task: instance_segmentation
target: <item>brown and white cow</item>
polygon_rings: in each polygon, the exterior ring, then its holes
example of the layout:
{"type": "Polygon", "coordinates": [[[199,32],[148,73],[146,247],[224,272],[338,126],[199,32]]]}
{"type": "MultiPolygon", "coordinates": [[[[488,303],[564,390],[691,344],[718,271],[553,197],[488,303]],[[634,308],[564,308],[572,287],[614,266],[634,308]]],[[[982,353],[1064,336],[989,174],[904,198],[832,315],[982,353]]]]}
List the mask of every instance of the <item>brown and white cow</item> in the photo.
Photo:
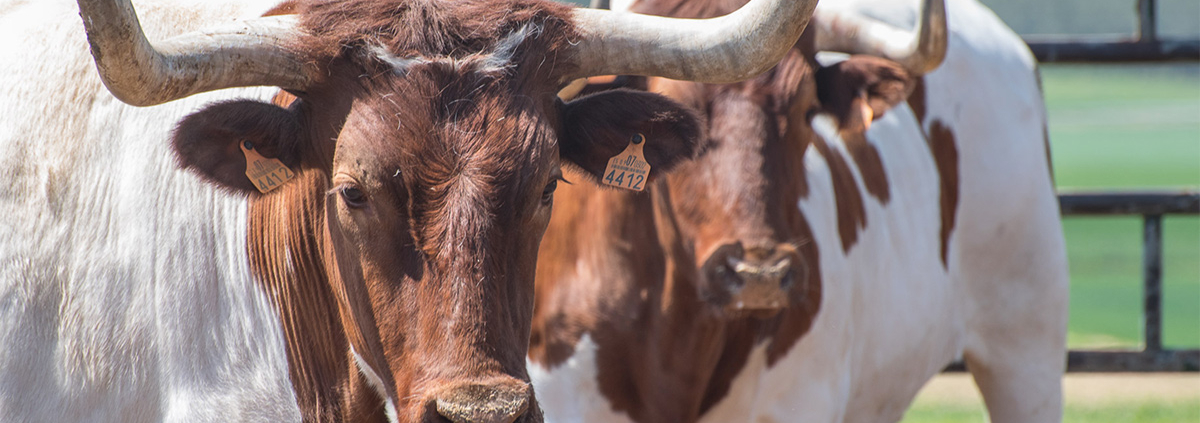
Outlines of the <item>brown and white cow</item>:
{"type": "MultiPolygon", "coordinates": [[[[540,251],[529,371],[549,422],[897,422],[921,386],[955,358],[964,358],[981,391],[994,422],[1052,422],[1060,419],[1066,312],[1066,260],[1046,149],[1045,120],[1033,59],[1019,38],[976,1],[914,1],[823,2],[806,33],[778,66],[753,80],[719,86],[651,77],[648,87],[692,107],[707,116],[707,138],[701,155],[639,194],[579,182],[562,188],[540,251]],[[820,50],[855,53],[823,64],[815,56],[820,50]]],[[[631,10],[678,17],[714,17],[739,7],[739,0],[640,0],[631,10]]],[[[568,172],[566,179],[589,180],[568,172]]]]}
{"type": "Polygon", "coordinates": [[[547,223],[562,166],[597,175],[635,132],[656,137],[644,154],[656,173],[693,154],[700,127],[694,114],[657,94],[628,91],[604,93],[564,103],[554,95],[569,81],[592,74],[629,73],[718,82],[746,78],[772,66],[800,34],[816,1],[758,1],[727,17],[701,22],[575,9],[544,0],[307,0],[279,6],[270,1],[138,1],[142,23],[129,1],[78,0],[41,0],[0,6],[0,175],[0,303],[0,421],[256,421],[343,420],[536,422],[542,419],[524,367],[533,308],[533,280],[538,243],[547,223]],[[281,87],[294,97],[286,108],[267,102],[264,90],[210,91],[249,86],[281,87]]]}

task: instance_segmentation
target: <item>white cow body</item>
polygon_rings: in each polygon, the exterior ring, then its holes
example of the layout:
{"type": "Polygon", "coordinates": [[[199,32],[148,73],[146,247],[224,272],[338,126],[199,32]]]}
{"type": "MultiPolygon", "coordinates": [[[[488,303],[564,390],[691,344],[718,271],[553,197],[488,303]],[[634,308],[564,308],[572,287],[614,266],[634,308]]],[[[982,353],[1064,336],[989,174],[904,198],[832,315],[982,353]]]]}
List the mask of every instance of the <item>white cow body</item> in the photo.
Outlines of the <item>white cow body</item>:
{"type": "MultiPolygon", "coordinates": [[[[0,10],[0,180],[0,332],[0,422],[107,421],[298,421],[299,413],[289,379],[282,332],[275,312],[251,277],[246,256],[246,199],[226,194],[177,167],[169,142],[170,131],[182,117],[216,99],[243,97],[268,98],[271,89],[225,90],[143,109],[129,106],[113,98],[99,81],[76,4],[67,0],[7,1],[0,10]]],[[[216,22],[261,15],[277,1],[134,1],[151,41],[216,22]]]]}
{"type": "MultiPolygon", "coordinates": [[[[868,137],[878,149],[891,187],[891,201],[885,205],[872,196],[864,196],[868,224],[848,253],[841,251],[833,190],[826,160],[812,148],[804,157],[810,192],[798,205],[811,226],[820,254],[822,302],[811,330],[778,362],[768,367],[764,343],[756,348],[725,397],[700,418],[702,422],[898,422],[920,388],[952,359],[965,358],[984,395],[994,423],[1049,422],[1061,420],[1061,376],[1064,369],[1068,275],[1058,207],[1051,178],[1045,141],[1046,117],[1033,58],[1018,36],[976,0],[948,0],[949,50],[943,66],[925,77],[928,92],[926,125],[937,120],[952,129],[958,150],[959,194],[956,224],[949,238],[948,265],[940,258],[939,177],[921,128],[908,105],[899,105],[873,124],[868,137]]],[[[530,362],[530,372],[549,421],[630,421],[625,414],[611,410],[596,384],[595,344],[581,341],[571,359],[550,370],[530,362]]],[[[903,28],[914,27],[919,1],[845,0],[821,3],[822,8],[845,7],[903,28]]],[[[845,149],[831,119],[818,115],[813,128],[832,145],[845,149]]]]}

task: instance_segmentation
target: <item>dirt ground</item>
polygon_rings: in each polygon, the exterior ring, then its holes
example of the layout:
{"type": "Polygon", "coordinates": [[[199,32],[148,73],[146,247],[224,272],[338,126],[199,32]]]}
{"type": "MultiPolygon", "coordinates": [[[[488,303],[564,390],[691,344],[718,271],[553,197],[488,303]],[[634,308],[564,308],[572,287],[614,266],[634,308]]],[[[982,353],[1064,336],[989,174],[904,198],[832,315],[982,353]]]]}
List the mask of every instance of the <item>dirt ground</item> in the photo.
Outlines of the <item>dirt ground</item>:
{"type": "MultiPolygon", "coordinates": [[[[1093,404],[1101,405],[1122,402],[1139,402],[1150,400],[1166,402],[1185,401],[1194,401],[1200,404],[1200,373],[1134,374],[1119,373],[1117,374],[1068,374],[1063,381],[1065,397],[1068,404],[1088,405],[1093,404]]],[[[969,375],[965,374],[945,374],[937,377],[927,384],[916,401],[927,403],[976,404],[982,401],[980,396],[969,375]]]]}

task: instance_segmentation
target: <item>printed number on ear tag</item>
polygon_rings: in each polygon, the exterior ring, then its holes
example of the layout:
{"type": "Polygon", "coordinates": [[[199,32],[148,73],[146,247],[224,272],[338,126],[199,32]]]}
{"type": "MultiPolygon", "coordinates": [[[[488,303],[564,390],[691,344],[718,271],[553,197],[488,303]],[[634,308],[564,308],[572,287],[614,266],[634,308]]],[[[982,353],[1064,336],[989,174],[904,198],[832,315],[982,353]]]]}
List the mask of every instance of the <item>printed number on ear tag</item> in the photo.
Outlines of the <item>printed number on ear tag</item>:
{"type": "Polygon", "coordinates": [[[278,159],[264,157],[255,150],[253,144],[248,141],[238,143],[246,158],[246,175],[261,193],[266,193],[281,186],[287,181],[294,177],[294,173],[278,159]]]}
{"type": "Polygon", "coordinates": [[[624,151],[613,157],[608,162],[602,180],[604,184],[637,191],[642,191],[646,183],[650,166],[644,157],[643,150],[645,143],[645,137],[640,134],[634,134],[624,151]]]}

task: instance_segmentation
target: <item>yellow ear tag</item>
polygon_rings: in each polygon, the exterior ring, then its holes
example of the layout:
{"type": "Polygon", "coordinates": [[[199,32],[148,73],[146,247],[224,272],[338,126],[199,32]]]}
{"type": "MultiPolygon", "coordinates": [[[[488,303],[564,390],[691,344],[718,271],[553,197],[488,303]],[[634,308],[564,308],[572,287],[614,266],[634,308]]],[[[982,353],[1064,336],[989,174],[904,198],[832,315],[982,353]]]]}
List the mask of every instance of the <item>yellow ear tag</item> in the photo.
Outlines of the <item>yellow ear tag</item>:
{"type": "Polygon", "coordinates": [[[868,130],[872,124],[874,119],[874,113],[872,107],[865,101],[860,102],[860,106],[863,122],[863,127],[864,131],[868,130]]]}
{"type": "Polygon", "coordinates": [[[644,158],[643,149],[645,142],[645,137],[641,134],[634,134],[624,151],[609,159],[602,180],[604,184],[637,191],[642,191],[646,183],[650,166],[644,158]]]}
{"type": "Polygon", "coordinates": [[[253,144],[248,141],[242,141],[239,145],[246,158],[246,175],[261,193],[266,193],[281,186],[287,181],[294,177],[294,173],[278,159],[264,157],[255,151],[253,144]]]}

